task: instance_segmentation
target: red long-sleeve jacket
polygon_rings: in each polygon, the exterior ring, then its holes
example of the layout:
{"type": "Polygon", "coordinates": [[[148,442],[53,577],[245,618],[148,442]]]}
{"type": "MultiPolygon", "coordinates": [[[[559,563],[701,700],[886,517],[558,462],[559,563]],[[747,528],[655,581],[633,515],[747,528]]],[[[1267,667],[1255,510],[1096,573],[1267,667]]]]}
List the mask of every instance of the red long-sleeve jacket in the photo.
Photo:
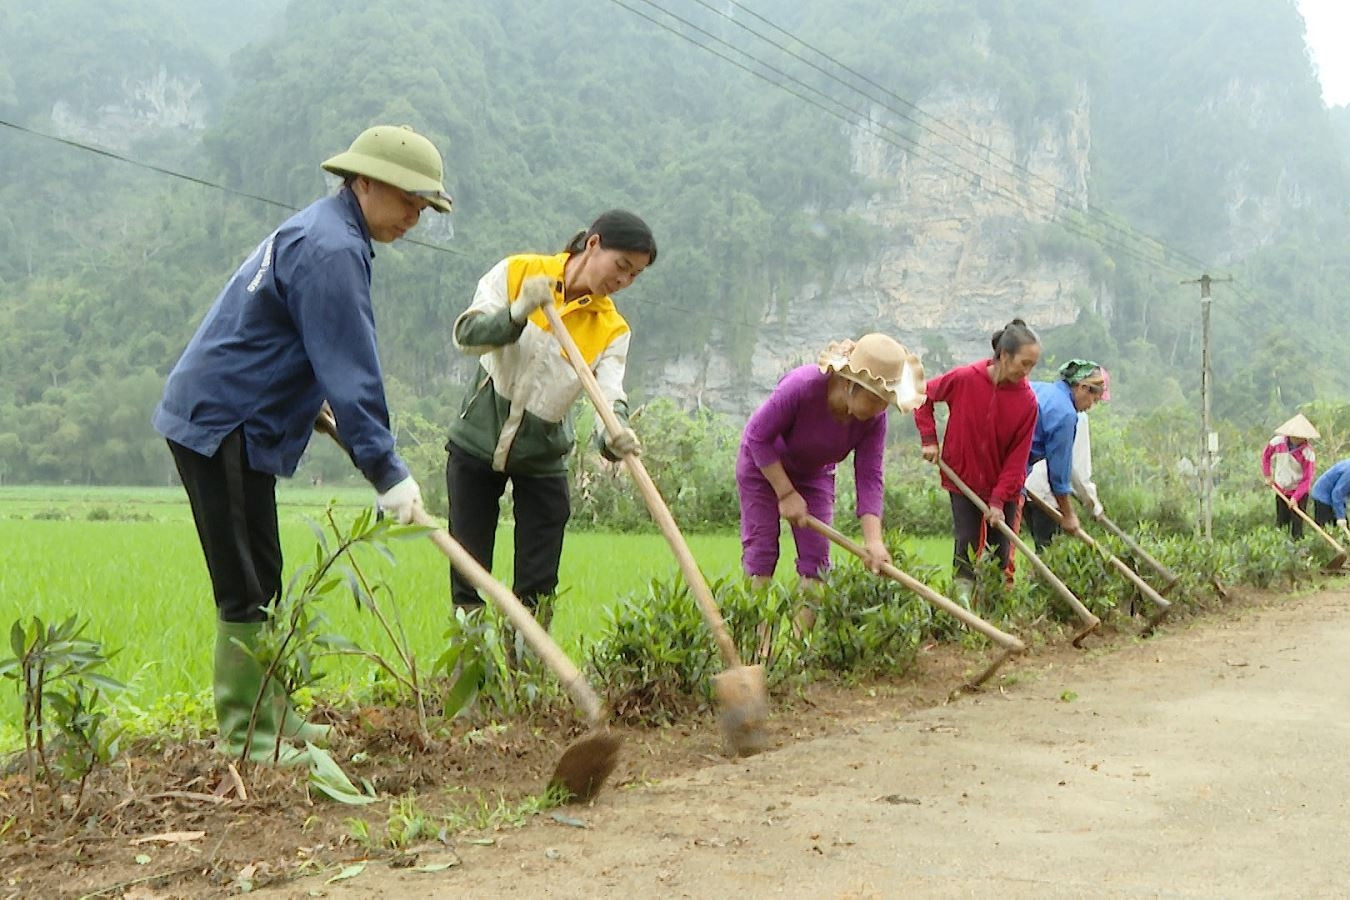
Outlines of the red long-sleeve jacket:
{"type": "MultiPolygon", "coordinates": [[[[1000,505],[1015,500],[1022,490],[1037,416],[1037,399],[1026,380],[995,385],[987,371],[993,360],[983,360],[948,371],[927,381],[927,401],[913,412],[922,444],[937,444],[934,403],[946,402],[949,413],[941,454],[943,460],[983,501],[1000,505]]],[[[947,491],[957,493],[958,489],[943,475],[942,484],[947,491]]]]}

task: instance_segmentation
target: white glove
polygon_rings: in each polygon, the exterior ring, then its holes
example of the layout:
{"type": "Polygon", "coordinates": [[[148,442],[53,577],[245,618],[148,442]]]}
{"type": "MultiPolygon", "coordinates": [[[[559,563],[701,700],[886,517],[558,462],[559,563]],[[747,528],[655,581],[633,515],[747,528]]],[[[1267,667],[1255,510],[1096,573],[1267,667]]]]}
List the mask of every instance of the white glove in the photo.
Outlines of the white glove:
{"type": "Polygon", "coordinates": [[[522,284],[517,299],[511,303],[509,312],[511,320],[518,325],[523,325],[534,311],[554,301],[552,279],[541,275],[525,279],[522,284]]]}
{"type": "Polygon", "coordinates": [[[606,434],[605,444],[610,453],[615,457],[622,458],[629,456],[640,456],[642,451],[640,442],[634,430],[626,427],[614,435],[606,434]]]}
{"type": "Polygon", "coordinates": [[[401,524],[408,524],[413,521],[415,512],[421,512],[422,506],[420,488],[412,476],[408,476],[385,492],[378,495],[377,501],[380,508],[393,517],[401,524]]]}

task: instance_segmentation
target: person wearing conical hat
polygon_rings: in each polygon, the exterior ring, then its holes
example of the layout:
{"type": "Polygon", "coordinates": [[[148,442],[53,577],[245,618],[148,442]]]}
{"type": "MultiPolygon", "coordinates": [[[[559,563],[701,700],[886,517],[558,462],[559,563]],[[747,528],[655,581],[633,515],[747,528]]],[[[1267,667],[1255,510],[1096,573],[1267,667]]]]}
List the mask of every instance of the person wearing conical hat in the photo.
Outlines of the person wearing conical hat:
{"type": "Polygon", "coordinates": [[[443,161],[432,141],[406,127],[382,125],[366,129],[345,150],[322,163],[323,169],[344,179],[340,190],[296,213],[272,231],[240,265],[215,300],[169,376],[151,423],[166,439],[191,506],[212,586],[216,624],[213,689],[220,752],[261,762],[302,763],[306,753],[290,743],[324,740],[329,729],[299,717],[276,680],[266,676],[255,654],[265,638],[269,605],[281,595],[283,562],[275,495],[276,478],[292,476],[326,405],[349,456],[374,489],[381,507],[402,523],[410,521],[421,504],[420,488],[395,448],[378,354],[370,290],[375,243],[391,243],[417,225],[424,210],[451,211],[451,200],[443,186],[443,161]]]}
{"type": "MultiPolygon", "coordinates": [[[[857,514],[862,524],[866,567],[873,572],[892,560],[882,540],[883,454],[887,424],[885,412],[892,406],[907,413],[924,401],[922,363],[901,344],[885,334],[871,333],[856,339],[833,342],[822,351],[817,364],[806,364],[787,373],[746,423],[738,455],[736,473],[741,513],[742,565],[753,584],[768,583],[778,563],[781,520],[789,522],[797,551],[796,572],[809,589],[816,586],[829,565],[829,541],[802,524],[807,516],[831,523],[835,496],[835,467],[851,453],[854,463],[857,514]]],[[[798,622],[808,629],[814,617],[805,609],[798,622]]]]}
{"type": "Polygon", "coordinates": [[[1317,430],[1305,416],[1297,414],[1275,429],[1275,435],[1264,448],[1261,457],[1261,469],[1266,482],[1274,487],[1282,495],[1276,498],[1276,528],[1287,528],[1296,541],[1303,535],[1303,519],[1293,513],[1289,504],[1293,503],[1306,512],[1307,500],[1312,487],[1315,468],[1315,454],[1309,442],[1319,437],[1317,430]]]}

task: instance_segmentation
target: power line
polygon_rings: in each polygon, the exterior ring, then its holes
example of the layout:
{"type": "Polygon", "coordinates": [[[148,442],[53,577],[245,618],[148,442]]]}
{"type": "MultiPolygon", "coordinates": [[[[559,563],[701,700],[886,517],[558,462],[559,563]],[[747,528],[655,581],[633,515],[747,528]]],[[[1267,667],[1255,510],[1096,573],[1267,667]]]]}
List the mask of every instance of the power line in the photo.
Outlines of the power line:
{"type": "MultiPolygon", "coordinates": [[[[160,175],[188,182],[203,187],[258,202],[292,212],[298,211],[298,207],[260,195],[232,188],[209,180],[145,162],[96,146],[34,129],[0,118],[0,125],[39,139],[55,142],[77,150],[91,153],[160,175]]],[[[730,319],[706,312],[683,308],[667,303],[650,302],[651,306],[674,310],[685,314],[739,327],[758,328],[755,323],[730,319]]],[[[422,241],[405,236],[400,241],[463,257],[469,257],[464,251],[422,241]]],[[[649,305],[639,300],[641,305],[649,305]]]]}
{"type": "MultiPolygon", "coordinates": [[[[759,65],[821,96],[829,106],[820,103],[727,56],[713,47],[698,42],[669,25],[627,5],[619,0],[611,0],[617,5],[744,70],[840,119],[850,126],[859,128],[900,149],[912,152],[916,157],[942,160],[946,165],[937,166],[942,172],[956,178],[963,178],[961,171],[969,178],[971,186],[1008,201],[1030,215],[1033,211],[1022,197],[1003,189],[986,185],[984,176],[917,142],[893,128],[872,123],[866,113],[848,106],[741,48],[733,45],[696,24],[674,13],[651,0],[640,1],[759,65]],[[856,121],[833,107],[841,108],[856,117],[856,121]]],[[[1057,218],[1055,213],[1064,208],[1055,202],[1049,211],[1042,209],[1035,210],[1062,228],[1093,243],[1116,250],[1118,255],[1132,258],[1150,267],[1171,268],[1175,274],[1185,274],[1187,269],[1169,266],[1166,261],[1148,256],[1136,248],[1088,231],[1071,220],[1057,218]]],[[[915,188],[916,192],[937,200],[931,193],[915,188]]]]}
{"type": "MultiPolygon", "coordinates": [[[[908,150],[920,157],[941,159],[970,176],[971,186],[1008,201],[1028,212],[1025,199],[1002,189],[986,185],[982,175],[920,145],[901,133],[885,126],[872,126],[865,113],[849,107],[749,52],[733,45],[694,23],[670,11],[652,0],[640,0],[672,19],[749,59],[755,63],[825,98],[825,104],[806,96],[752,68],[709,45],[701,43],[668,24],[630,6],[622,0],[610,0],[616,5],[800,99],[853,127],[857,127],[902,150],[908,150]],[[858,117],[859,121],[852,119],[839,109],[858,117]]],[[[1189,274],[1188,270],[1148,255],[1131,246],[1088,231],[1066,218],[1056,222],[1062,228],[1084,239],[1149,266],[1170,270],[1177,275],[1189,274]]],[[[957,178],[964,177],[944,166],[938,166],[943,172],[957,178]]],[[[1051,212],[1039,211],[1055,221],[1055,212],[1062,208],[1057,204],[1051,212]]],[[[934,199],[940,199],[928,192],[915,188],[916,192],[934,199]]],[[[1173,253],[1166,245],[1159,245],[1164,253],[1173,253]]]]}
{"type": "MultiPolygon", "coordinates": [[[[789,80],[822,98],[826,104],[838,106],[863,121],[869,120],[866,111],[848,106],[839,100],[755,55],[721,38],[699,25],[669,10],[652,0],[639,0],[647,5],[781,77],[789,80]]],[[[981,174],[962,165],[940,153],[924,147],[913,139],[893,128],[881,126],[901,143],[890,142],[895,146],[942,161],[951,168],[941,168],[944,173],[960,179],[962,171],[975,180],[982,178],[981,174]]],[[[849,124],[854,124],[852,120],[790,89],[768,77],[729,58],[705,44],[701,44],[676,30],[619,2],[618,5],[678,35],[701,49],[707,50],[780,88],[842,119],[849,124]]],[[[1019,198],[1013,197],[1014,202],[1020,202],[1019,198]]]]}
{"type": "MultiPolygon", "coordinates": [[[[104,148],[30,128],[1,118],[0,125],[28,135],[108,158],[138,168],[292,212],[299,211],[299,207],[259,195],[229,187],[219,183],[128,157],[104,148]]],[[[468,257],[467,253],[456,249],[426,242],[404,236],[403,241],[448,254],[468,257]]]]}
{"type": "MultiPolygon", "coordinates": [[[[652,0],[640,0],[647,5],[662,12],[667,16],[691,28],[766,68],[795,82],[825,98],[827,102],[835,104],[851,112],[861,120],[870,123],[870,118],[863,112],[847,106],[816,88],[766,62],[754,54],[730,43],[660,5],[652,0]]],[[[1025,208],[1023,199],[1015,194],[997,187],[987,187],[984,175],[929,147],[925,147],[913,139],[889,127],[880,126],[901,141],[918,157],[936,158],[970,176],[972,186],[1008,200],[1029,213],[1030,209],[1025,208]]],[[[923,124],[880,101],[788,50],[781,45],[745,26],[726,14],[711,7],[703,0],[694,0],[699,4],[730,20],[736,25],[794,57],[805,62],[850,90],[880,105],[915,125],[932,133],[932,129],[926,129],[923,124]]],[[[1147,264],[1167,267],[1163,260],[1155,260],[1143,255],[1144,251],[1111,239],[1093,234],[1080,227],[1075,227],[1061,219],[1060,226],[1084,238],[1100,245],[1113,247],[1121,253],[1147,264]]],[[[1046,216],[1053,220],[1058,217],[1054,214],[1062,209],[1076,216],[1080,211],[1066,206],[1052,198],[1050,211],[1046,216]]],[[[644,15],[649,20],[704,49],[712,49],[695,41],[664,24],[644,15]]],[[[1163,253],[1181,255],[1163,243],[1153,238],[1153,242],[1163,253]]],[[[781,85],[753,70],[748,70],[781,89],[781,85]]],[[[870,132],[885,140],[885,136],[881,134],[874,128],[865,128],[870,132]]],[[[941,167],[946,174],[961,177],[949,168],[941,167]]],[[[851,120],[833,113],[851,125],[858,125],[851,120]]],[[[1014,173],[1002,171],[1014,178],[1026,182],[1014,173]]],[[[1178,267],[1172,270],[1179,274],[1186,271],[1178,267]]],[[[897,147],[894,141],[887,141],[897,147]]],[[[635,13],[630,7],[624,7],[635,13]]]]}
{"type": "MultiPolygon", "coordinates": [[[[705,0],[693,1],[724,18],[768,44],[808,65],[832,80],[882,105],[894,114],[982,163],[981,154],[1004,160],[1012,169],[990,166],[998,171],[1020,178],[1030,187],[1029,178],[1047,186],[1057,198],[1062,195],[1075,200],[1073,193],[990,146],[976,141],[888,87],[851,67],[736,0],[726,1],[790,40],[801,45],[835,66],[940,127],[952,137],[945,137],[923,122],[890,106],[767,36],[749,27],[724,10],[716,8],[705,0]],[[1014,170],[1020,170],[1025,176],[1018,176],[1014,170]],[[959,144],[969,144],[973,150],[959,144]]],[[[1130,239],[1150,242],[1161,249],[1202,268],[1207,267],[1204,262],[1184,252],[1168,246],[1161,240],[1128,224],[1117,224],[1117,216],[1085,201],[1083,207],[1095,221],[1130,239]]]]}

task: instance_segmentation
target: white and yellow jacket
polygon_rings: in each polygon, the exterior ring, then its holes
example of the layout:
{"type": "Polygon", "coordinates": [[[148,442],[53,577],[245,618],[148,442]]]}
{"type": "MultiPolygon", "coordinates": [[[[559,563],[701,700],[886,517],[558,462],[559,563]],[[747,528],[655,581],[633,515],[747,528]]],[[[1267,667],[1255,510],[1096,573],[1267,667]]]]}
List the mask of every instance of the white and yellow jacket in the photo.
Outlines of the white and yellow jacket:
{"type": "Polygon", "coordinates": [[[555,308],[591,368],[607,401],[622,421],[627,422],[627,399],[622,385],[630,339],[629,327],[608,296],[586,296],[563,303],[563,272],[568,253],[553,255],[517,255],[502,260],[479,280],[472,305],[454,321],[453,342],[462,351],[480,356],[480,366],[471,389],[448,433],[451,444],[490,463],[495,470],[521,475],[551,475],[566,472],[566,457],[575,442],[570,411],[583,388],[541,310],[535,311],[522,327],[510,318],[509,310],[526,278],[543,274],[553,283],[555,308]]]}

